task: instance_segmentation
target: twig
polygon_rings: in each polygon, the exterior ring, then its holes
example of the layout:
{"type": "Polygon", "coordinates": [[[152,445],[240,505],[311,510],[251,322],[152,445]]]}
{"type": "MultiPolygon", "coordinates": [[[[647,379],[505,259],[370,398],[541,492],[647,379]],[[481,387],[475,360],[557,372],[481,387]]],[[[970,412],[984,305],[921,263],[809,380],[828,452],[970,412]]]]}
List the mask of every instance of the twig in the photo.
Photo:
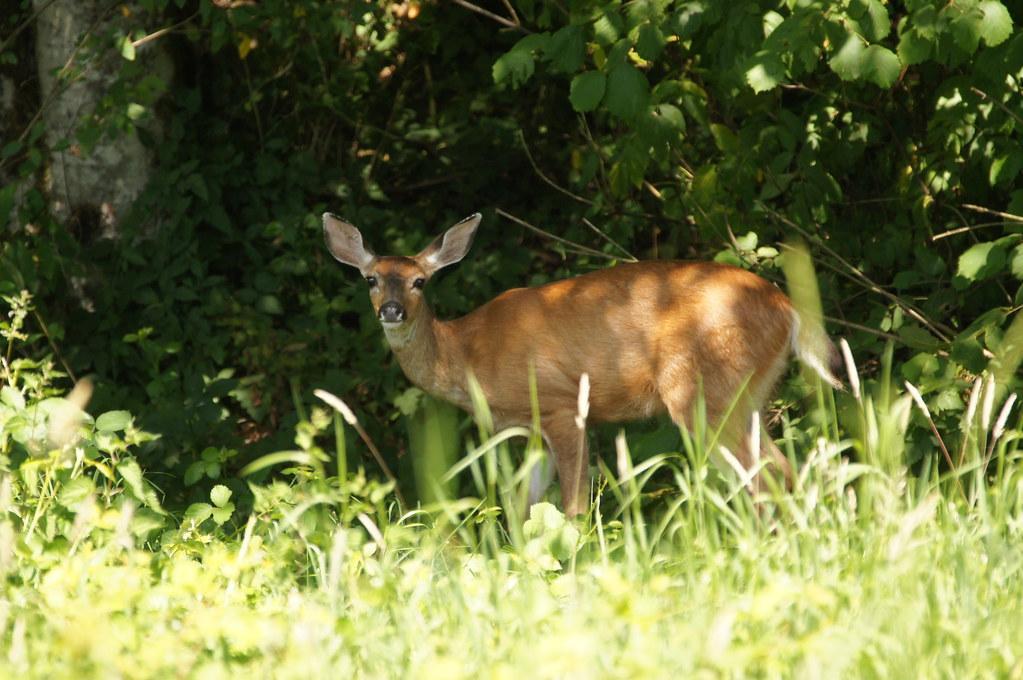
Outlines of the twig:
{"type": "Polygon", "coordinates": [[[1023,223],[1023,216],[1017,215],[1010,213],[999,211],[973,204],[962,204],[962,207],[973,211],[997,216],[1015,223],[1023,223]]]}
{"type": "Polygon", "coordinates": [[[990,100],[992,102],[1001,109],[1008,115],[1016,120],[1017,123],[1023,125],[1023,117],[1021,117],[1016,113],[1010,109],[1002,102],[992,97],[985,92],[974,86],[971,86],[971,91],[984,99],[990,100]]]}
{"type": "Polygon", "coordinates": [[[396,478],[371,439],[348,405],[335,395],[321,389],[314,389],[314,395],[335,409],[343,418],[359,435],[390,482],[394,483],[394,490],[396,497],[404,508],[409,508],[402,495],[396,478]]]}
{"type": "Polygon", "coordinates": [[[36,9],[31,16],[15,28],[0,44],[0,53],[2,53],[15,38],[27,27],[35,24],[36,19],[57,0],[48,0],[46,3],[36,9]]]}
{"type": "Polygon", "coordinates": [[[478,6],[465,0],[451,0],[456,4],[461,6],[466,9],[491,19],[506,27],[528,33],[532,33],[520,24],[478,6]]]}
{"type": "Polygon", "coordinates": [[[518,135],[526,155],[534,171],[540,178],[543,181],[556,190],[577,201],[593,207],[594,202],[579,195],[559,185],[545,175],[539,167],[530,151],[528,144],[527,145],[523,131],[520,128],[518,135]]]}
{"type": "MultiPolygon", "coordinates": [[[[921,323],[944,342],[950,342],[949,335],[955,332],[943,324],[929,320],[919,309],[883,288],[829,247],[819,238],[804,229],[788,218],[774,210],[762,202],[758,202],[761,207],[776,219],[818,245],[822,250],[842,264],[852,274],[847,274],[851,279],[856,280],[873,292],[884,297],[901,308],[912,317],[921,323]]],[[[842,273],[838,268],[831,267],[835,272],[842,273]]]]}
{"type": "Polygon", "coordinates": [[[140,47],[163,36],[192,21],[200,13],[197,11],[183,20],[173,25],[155,31],[131,43],[134,48],[140,47]]]}
{"type": "Polygon", "coordinates": [[[502,3],[508,11],[513,20],[517,25],[521,25],[521,22],[513,6],[509,0],[502,0],[502,3]]]}
{"type": "Polygon", "coordinates": [[[583,217],[582,220],[584,224],[601,237],[617,248],[626,256],[629,261],[636,262],[638,259],[611,237],[597,227],[587,218],[583,217]]]}
{"type": "Polygon", "coordinates": [[[43,333],[55,355],[62,365],[73,382],[77,383],[78,379],[64,358],[48,330],[47,326],[36,308],[32,308],[32,312],[43,333]]]}
{"type": "Polygon", "coordinates": [[[973,231],[978,229],[999,226],[1007,226],[1018,223],[1011,221],[999,221],[993,222],[980,223],[968,226],[952,229],[932,236],[930,240],[933,242],[949,237],[973,231]]]}
{"type": "Polygon", "coordinates": [[[611,260],[617,260],[621,258],[572,242],[533,225],[507,212],[500,208],[496,208],[496,214],[544,237],[567,246],[579,253],[611,260]]]}

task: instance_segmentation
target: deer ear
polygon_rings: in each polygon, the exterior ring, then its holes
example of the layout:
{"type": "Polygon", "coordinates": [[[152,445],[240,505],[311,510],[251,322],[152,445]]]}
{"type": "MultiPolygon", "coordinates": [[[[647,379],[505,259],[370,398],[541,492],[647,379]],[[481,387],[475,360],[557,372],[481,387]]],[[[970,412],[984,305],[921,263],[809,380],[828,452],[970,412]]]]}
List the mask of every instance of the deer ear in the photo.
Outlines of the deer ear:
{"type": "Polygon", "coordinates": [[[414,257],[427,274],[431,276],[437,271],[444,267],[458,262],[465,257],[471,246],[475,234],[482,218],[481,213],[475,213],[451,227],[442,235],[438,237],[426,248],[414,257]]]}
{"type": "Polygon", "coordinates": [[[325,240],[328,248],[334,258],[343,263],[357,268],[364,273],[372,264],[376,258],[374,254],[364,246],[362,236],[358,229],[349,223],[330,213],[324,213],[322,218],[325,240]]]}

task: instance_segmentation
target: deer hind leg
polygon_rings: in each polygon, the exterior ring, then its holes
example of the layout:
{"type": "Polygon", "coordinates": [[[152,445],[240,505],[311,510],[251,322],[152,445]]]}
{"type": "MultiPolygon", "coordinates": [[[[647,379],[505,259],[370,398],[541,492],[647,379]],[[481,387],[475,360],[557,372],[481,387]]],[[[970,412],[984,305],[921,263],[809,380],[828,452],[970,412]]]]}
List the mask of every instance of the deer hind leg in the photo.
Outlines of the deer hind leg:
{"type": "MultiPolygon", "coordinates": [[[[719,373],[716,382],[706,386],[705,397],[707,426],[712,431],[721,431],[716,444],[726,447],[747,471],[756,466],[759,458],[768,461],[753,478],[749,486],[755,492],[765,489],[766,474],[780,475],[786,483],[791,479],[791,468],[788,461],[762,428],[760,434],[760,449],[755,455],[751,446],[751,431],[757,398],[750,393],[765,391],[760,384],[751,387],[746,380],[733,375],[731,379],[719,373]]],[[[692,429],[700,383],[691,374],[687,376],[669,375],[660,384],[660,396],[676,426],[692,429]]],[[[719,466],[723,461],[718,451],[711,451],[711,457],[719,466]]]]}
{"type": "Polygon", "coordinates": [[[574,412],[551,414],[542,420],[543,432],[555,460],[562,497],[563,508],[566,516],[571,517],[582,514],[587,506],[588,466],[588,447],[584,431],[576,426],[574,412]]]}

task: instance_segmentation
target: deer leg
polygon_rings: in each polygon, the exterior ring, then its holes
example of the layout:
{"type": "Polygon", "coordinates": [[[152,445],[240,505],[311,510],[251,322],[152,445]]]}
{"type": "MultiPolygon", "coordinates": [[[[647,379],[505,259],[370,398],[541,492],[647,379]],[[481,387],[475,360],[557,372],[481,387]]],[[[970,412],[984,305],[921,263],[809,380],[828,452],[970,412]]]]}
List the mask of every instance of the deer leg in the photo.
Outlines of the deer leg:
{"type": "Polygon", "coordinates": [[[530,479],[528,495],[528,506],[530,507],[539,502],[547,488],[549,487],[553,479],[553,471],[550,461],[546,456],[534,466],[530,472],[530,479]]]}
{"type": "Polygon", "coordinates": [[[576,426],[573,412],[562,414],[556,414],[545,419],[542,424],[544,434],[556,462],[564,512],[567,517],[573,517],[583,513],[587,506],[586,489],[586,480],[588,468],[588,449],[585,432],[576,426]]]}
{"type": "MultiPolygon", "coordinates": [[[[727,421],[722,423],[728,404],[723,407],[719,406],[725,399],[707,399],[707,423],[710,428],[720,428],[720,436],[717,443],[728,448],[745,470],[751,470],[757,463],[757,458],[752,451],[751,436],[753,409],[751,400],[748,395],[742,395],[727,416],[727,421]]],[[[690,381],[678,380],[661,389],[661,397],[672,419],[677,426],[692,430],[693,408],[696,402],[695,388],[690,381]]],[[[760,433],[760,456],[767,461],[767,465],[760,469],[750,482],[750,489],[755,493],[765,488],[764,475],[779,475],[787,484],[791,482],[792,470],[787,460],[763,428],[760,433]]],[[[723,462],[717,452],[711,452],[712,458],[719,464],[723,462]]],[[[759,417],[756,426],[760,427],[759,417]]]]}

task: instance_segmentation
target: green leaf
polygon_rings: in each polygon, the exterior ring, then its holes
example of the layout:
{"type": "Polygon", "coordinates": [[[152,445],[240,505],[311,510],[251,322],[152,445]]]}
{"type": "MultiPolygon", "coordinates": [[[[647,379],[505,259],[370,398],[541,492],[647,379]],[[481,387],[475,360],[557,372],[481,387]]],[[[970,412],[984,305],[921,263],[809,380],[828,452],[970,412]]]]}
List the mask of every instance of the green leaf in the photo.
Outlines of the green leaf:
{"type": "MultiPolygon", "coordinates": [[[[984,279],[1002,272],[1005,267],[1007,256],[1006,249],[1018,239],[1014,235],[994,241],[979,243],[972,246],[959,257],[956,275],[967,282],[972,282],[984,279]]],[[[962,284],[958,284],[959,288],[966,287],[962,284]]]]}
{"type": "Polygon", "coordinates": [[[936,351],[942,344],[922,327],[908,323],[898,329],[897,333],[906,345],[912,348],[925,351],[936,351]]]}
{"type": "Polygon", "coordinates": [[[5,403],[17,410],[24,410],[26,406],[26,402],[21,392],[10,385],[4,385],[0,390],[0,402],[5,403]]]}
{"type": "Polygon", "coordinates": [[[1010,199],[1007,207],[1006,212],[1019,216],[1023,216],[1023,189],[1017,189],[1010,194],[1010,199]]]}
{"type": "Polygon", "coordinates": [[[225,485],[219,484],[211,488],[210,499],[216,507],[224,507],[229,500],[233,492],[225,485]]]}
{"type": "Polygon", "coordinates": [[[140,466],[133,458],[123,460],[117,464],[116,469],[126,483],[128,490],[135,499],[155,511],[163,515],[164,511],[154,490],[144,480],[140,466]]]}
{"type": "Polygon", "coordinates": [[[595,110],[604,96],[606,84],[606,78],[604,74],[598,71],[587,71],[574,77],[571,83],[569,98],[574,110],[578,112],[589,112],[595,110]]]}
{"type": "Polygon", "coordinates": [[[914,29],[905,31],[901,36],[897,48],[897,52],[900,59],[905,65],[913,65],[921,63],[930,58],[933,46],[933,40],[924,37],[914,29]]]}
{"type": "Polygon", "coordinates": [[[609,177],[613,193],[620,196],[624,195],[632,188],[641,186],[651,158],[648,144],[639,136],[632,136],[621,149],[620,153],[613,164],[609,173],[609,177]]]}
{"type": "Polygon", "coordinates": [[[115,410],[106,412],[97,417],[95,423],[96,429],[101,432],[116,432],[124,430],[131,422],[131,415],[128,411],[122,410],[115,410]]]}
{"type": "Polygon", "coordinates": [[[283,314],[283,307],[279,299],[277,296],[271,295],[261,295],[257,302],[257,309],[262,312],[269,315],[278,315],[283,314]]]}
{"type": "Polygon", "coordinates": [[[136,49],[130,36],[124,35],[119,41],[119,50],[121,55],[125,60],[134,61],[136,56],[136,49]]]}
{"type": "Polygon", "coordinates": [[[983,16],[980,12],[967,10],[951,22],[951,32],[958,46],[968,54],[972,54],[978,48],[982,33],[983,16]]]}
{"type": "Polygon", "coordinates": [[[887,89],[897,81],[902,66],[897,55],[890,50],[880,45],[866,45],[858,35],[850,33],[843,44],[828,63],[831,69],[844,80],[866,80],[887,89]]]}
{"type": "Polygon", "coordinates": [[[607,80],[605,105],[612,114],[623,119],[632,119],[646,108],[649,97],[649,87],[645,76],[637,69],[629,64],[619,64],[610,71],[607,80]]]}
{"type": "Polygon", "coordinates": [[[861,58],[861,72],[863,78],[882,88],[888,88],[895,84],[901,72],[902,66],[896,54],[887,48],[875,44],[868,47],[864,52],[861,58]]]}
{"type": "Polygon", "coordinates": [[[747,82],[755,92],[759,93],[771,90],[783,82],[786,76],[785,66],[776,52],[761,50],[755,54],[748,64],[745,76],[747,82]]]}
{"type": "Polygon", "coordinates": [[[982,14],[982,18],[980,22],[980,34],[986,45],[993,46],[1000,44],[1012,34],[1013,22],[1008,10],[1002,3],[995,0],[985,0],[979,4],[978,8],[982,14]]]}
{"type": "Polygon", "coordinates": [[[989,172],[989,182],[992,186],[999,185],[1011,185],[1023,167],[1023,150],[1018,146],[995,158],[992,162],[989,172]]]}
{"type": "Polygon", "coordinates": [[[617,13],[612,11],[604,14],[594,22],[593,27],[594,36],[599,44],[606,46],[613,44],[618,40],[622,30],[622,20],[617,13]]]}
{"type": "Polygon", "coordinates": [[[205,471],[205,463],[202,461],[195,461],[189,465],[184,474],[183,481],[186,486],[190,486],[196,483],[203,475],[205,471]]]}
{"type": "Polygon", "coordinates": [[[59,504],[64,507],[72,510],[76,510],[78,505],[90,496],[95,493],[96,488],[94,482],[89,477],[83,476],[79,476],[64,485],[57,499],[59,504]]]}
{"type": "Polygon", "coordinates": [[[533,51],[545,48],[550,40],[550,36],[546,34],[532,34],[522,39],[507,52],[496,60],[492,68],[492,75],[495,83],[500,85],[510,81],[511,87],[517,87],[523,84],[533,75],[535,67],[533,51]]]}
{"type": "Polygon", "coordinates": [[[129,103],[126,108],[126,113],[129,119],[133,121],[136,121],[142,118],[147,112],[147,108],[137,103],[129,103]]]}
{"type": "Polygon", "coordinates": [[[842,80],[854,80],[860,77],[862,56],[866,49],[866,46],[861,38],[855,34],[849,33],[844,42],[829,61],[829,66],[842,80]]]}
{"type": "Polygon", "coordinates": [[[1023,245],[1018,245],[1013,249],[1010,264],[1010,270],[1013,276],[1019,280],[1023,280],[1023,245]]]}
{"type": "Polygon", "coordinates": [[[131,528],[132,534],[136,536],[144,536],[150,532],[164,527],[167,521],[160,515],[146,508],[139,508],[135,513],[132,519],[131,528]]]}
{"type": "Polygon", "coordinates": [[[186,510],[183,519],[183,523],[188,522],[193,522],[196,524],[200,524],[211,516],[214,509],[210,504],[204,503],[192,503],[186,510]]]}
{"type": "Polygon", "coordinates": [[[710,126],[710,131],[719,150],[726,154],[733,154],[738,153],[740,149],[740,145],[738,137],[730,128],[723,124],[715,123],[710,126]]]}
{"type": "Polygon", "coordinates": [[[848,15],[856,31],[872,42],[878,42],[889,34],[891,26],[887,10],[879,0],[852,0],[849,6],[848,15]]]}
{"type": "Polygon", "coordinates": [[[553,34],[544,51],[546,58],[550,61],[553,70],[565,73],[573,73],[577,71],[583,66],[585,54],[585,46],[582,26],[570,25],[564,27],[553,34]]]}
{"type": "Polygon", "coordinates": [[[235,509],[234,503],[227,503],[225,506],[213,509],[211,513],[212,518],[217,525],[221,525],[229,520],[235,509]]]}
{"type": "Polygon", "coordinates": [[[18,140],[12,140],[3,146],[0,150],[0,159],[7,159],[21,151],[23,147],[23,143],[18,140]]]}
{"type": "Polygon", "coordinates": [[[657,59],[663,51],[666,44],[665,38],[659,27],[656,24],[647,22],[641,25],[635,45],[637,52],[642,59],[649,61],[657,59]]]}

